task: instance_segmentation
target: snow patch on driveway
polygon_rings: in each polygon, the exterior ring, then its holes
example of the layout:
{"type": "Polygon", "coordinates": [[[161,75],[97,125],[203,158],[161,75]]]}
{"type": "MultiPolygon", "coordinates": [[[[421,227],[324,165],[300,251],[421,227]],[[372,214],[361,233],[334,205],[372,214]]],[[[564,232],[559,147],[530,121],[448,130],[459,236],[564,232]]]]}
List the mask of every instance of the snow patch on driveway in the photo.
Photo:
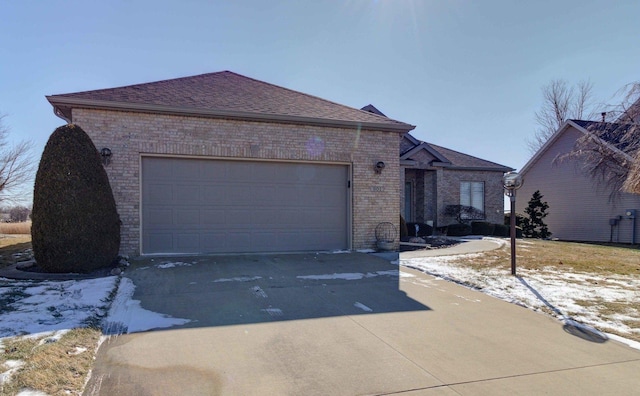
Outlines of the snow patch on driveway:
{"type": "Polygon", "coordinates": [[[357,302],[353,304],[355,307],[361,309],[366,312],[373,312],[373,309],[359,302],[357,302]]]}
{"type": "Polygon", "coordinates": [[[133,300],[132,297],[135,290],[135,286],[129,278],[123,277],[120,284],[119,288],[108,315],[104,322],[103,331],[107,334],[114,334],[139,332],[157,328],[165,328],[184,324],[191,321],[188,319],[174,318],[169,315],[157,313],[142,308],[140,300],[133,300]]]}
{"type": "Polygon", "coordinates": [[[379,276],[399,276],[399,270],[388,270],[386,271],[382,271],[363,273],[343,273],[323,274],[313,275],[297,276],[298,279],[311,280],[358,280],[366,278],[371,278],[379,276]]]}

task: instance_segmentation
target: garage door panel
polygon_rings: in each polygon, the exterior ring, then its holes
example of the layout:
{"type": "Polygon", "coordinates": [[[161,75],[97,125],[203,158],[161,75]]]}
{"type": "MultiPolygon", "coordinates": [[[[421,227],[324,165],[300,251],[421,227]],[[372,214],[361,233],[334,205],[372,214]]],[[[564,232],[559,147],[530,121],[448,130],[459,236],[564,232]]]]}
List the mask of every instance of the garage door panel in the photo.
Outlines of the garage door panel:
{"type": "Polygon", "coordinates": [[[142,229],[143,253],[191,253],[224,252],[228,253],[327,250],[344,249],[348,247],[348,167],[344,165],[290,163],[142,157],[142,229]]]}
{"type": "Polygon", "coordinates": [[[226,231],[221,231],[217,232],[207,232],[202,234],[201,241],[201,246],[202,252],[225,252],[226,241],[228,236],[226,231]]]}
{"type": "Polygon", "coordinates": [[[230,230],[227,234],[225,240],[225,244],[224,249],[230,252],[236,252],[243,251],[246,247],[251,245],[251,235],[249,231],[234,231],[230,230]]]}
{"type": "Polygon", "coordinates": [[[279,212],[278,212],[269,208],[265,209],[265,208],[261,209],[253,209],[252,214],[253,223],[257,226],[268,226],[278,224],[280,220],[279,212]]]}
{"type": "Polygon", "coordinates": [[[201,170],[201,166],[203,165],[203,161],[199,160],[192,161],[178,161],[174,162],[173,171],[173,176],[177,179],[186,181],[190,180],[193,181],[198,181],[202,179],[201,170]]]}
{"type": "Polygon", "coordinates": [[[174,250],[173,247],[173,233],[169,232],[163,233],[154,232],[148,234],[143,241],[145,247],[148,251],[155,252],[162,252],[168,249],[174,250]]]}
{"type": "Polygon", "coordinates": [[[165,183],[150,183],[147,188],[147,192],[143,197],[143,204],[147,204],[158,205],[166,204],[168,205],[173,204],[174,200],[173,191],[173,185],[165,183]]]}
{"type": "Polygon", "coordinates": [[[330,187],[323,189],[324,193],[322,195],[323,199],[317,204],[325,207],[330,207],[334,208],[338,210],[346,211],[346,207],[341,206],[342,201],[340,197],[340,194],[343,188],[330,187]]]}
{"type": "Polygon", "coordinates": [[[173,164],[164,160],[163,158],[153,158],[149,157],[144,159],[147,165],[145,175],[145,179],[149,181],[156,180],[165,180],[168,178],[173,178],[173,164]]]}
{"type": "Polygon", "coordinates": [[[228,185],[226,189],[224,198],[223,203],[225,204],[237,206],[248,206],[254,202],[252,193],[251,188],[241,184],[236,184],[232,185],[228,185]]]}
{"type": "Polygon", "coordinates": [[[277,182],[287,181],[285,172],[279,171],[278,167],[273,164],[267,163],[263,163],[262,166],[259,164],[253,164],[251,168],[251,175],[249,175],[251,181],[257,181],[255,182],[270,180],[268,181],[279,183],[277,182]]]}
{"type": "Polygon", "coordinates": [[[201,218],[200,214],[200,210],[196,209],[184,210],[186,209],[179,209],[175,211],[176,214],[176,218],[174,222],[177,226],[197,226],[201,224],[200,219],[201,218]]]}
{"type": "MultiPolygon", "coordinates": [[[[227,202],[225,192],[227,187],[226,184],[219,184],[217,185],[207,184],[201,186],[202,192],[202,198],[203,202],[221,202],[219,203],[227,202]]],[[[212,183],[215,181],[208,180],[208,183],[212,183]]]]}
{"type": "Polygon", "coordinates": [[[175,194],[176,202],[180,202],[182,204],[197,204],[203,201],[200,196],[200,186],[196,185],[196,186],[188,184],[181,184],[176,186],[175,190],[175,194]]]}
{"type": "Polygon", "coordinates": [[[226,217],[227,221],[226,220],[226,225],[231,228],[245,228],[253,224],[252,219],[252,214],[250,210],[229,210],[226,217]]]}
{"type": "Polygon", "coordinates": [[[252,188],[253,202],[261,206],[277,206],[281,204],[278,198],[279,190],[277,186],[269,185],[257,185],[252,188]]]}
{"type": "Polygon", "coordinates": [[[178,234],[176,240],[176,248],[179,250],[189,250],[193,251],[193,249],[199,249],[200,245],[200,239],[199,241],[200,235],[197,233],[186,233],[182,234],[178,234]]]}
{"type": "Polygon", "coordinates": [[[295,171],[295,178],[291,178],[299,183],[309,183],[312,181],[317,182],[321,182],[317,168],[311,165],[300,164],[296,166],[295,171]]]}
{"type": "Polygon", "coordinates": [[[217,161],[213,162],[209,160],[198,160],[206,163],[200,169],[202,180],[207,180],[211,182],[218,182],[223,181],[228,179],[227,171],[228,167],[226,162],[217,161]]]}
{"type": "Polygon", "coordinates": [[[228,163],[227,170],[227,180],[233,180],[240,183],[245,182],[251,182],[255,171],[253,168],[255,164],[251,162],[239,161],[235,163],[228,163]]]}
{"type": "Polygon", "coordinates": [[[256,249],[256,251],[274,251],[273,249],[279,246],[281,243],[279,240],[277,233],[269,232],[254,232],[252,235],[252,244],[256,249]]]}
{"type": "Polygon", "coordinates": [[[225,210],[221,209],[203,209],[201,212],[201,224],[205,227],[213,227],[219,225],[224,225],[226,222],[226,214],[225,210]]]}
{"type": "Polygon", "coordinates": [[[167,227],[171,227],[174,223],[173,216],[173,210],[170,208],[160,208],[156,209],[152,209],[148,210],[145,219],[149,226],[155,229],[159,228],[163,226],[167,227]]]}

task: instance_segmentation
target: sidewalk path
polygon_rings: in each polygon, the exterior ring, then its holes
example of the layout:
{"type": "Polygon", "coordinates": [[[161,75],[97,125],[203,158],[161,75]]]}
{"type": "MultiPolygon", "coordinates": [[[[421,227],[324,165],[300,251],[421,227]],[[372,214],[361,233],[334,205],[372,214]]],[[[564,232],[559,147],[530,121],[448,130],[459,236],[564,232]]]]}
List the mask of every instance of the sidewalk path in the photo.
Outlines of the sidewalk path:
{"type": "Polygon", "coordinates": [[[504,240],[496,238],[488,238],[470,237],[468,238],[454,238],[462,242],[454,246],[436,249],[422,250],[408,251],[400,253],[400,258],[405,259],[424,257],[444,256],[477,253],[494,250],[503,246],[508,242],[504,240]]]}

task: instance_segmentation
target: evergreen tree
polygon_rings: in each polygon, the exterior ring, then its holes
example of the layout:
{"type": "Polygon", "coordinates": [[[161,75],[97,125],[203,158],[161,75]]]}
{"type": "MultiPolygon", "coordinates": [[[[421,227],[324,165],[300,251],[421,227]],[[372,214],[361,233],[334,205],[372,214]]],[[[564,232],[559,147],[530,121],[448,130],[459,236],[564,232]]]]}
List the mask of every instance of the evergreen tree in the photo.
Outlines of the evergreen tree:
{"type": "Polygon", "coordinates": [[[524,209],[527,216],[522,219],[522,229],[524,237],[537,238],[547,238],[552,236],[543,220],[548,214],[549,205],[546,201],[542,201],[543,196],[538,189],[533,194],[531,199],[529,200],[527,208],[524,209]]]}
{"type": "Polygon", "coordinates": [[[103,167],[100,156],[90,137],[78,125],[70,124],[56,129],[45,146],[36,176],[34,190],[34,199],[32,215],[32,245],[35,258],[39,266],[48,272],[69,272],[88,273],[100,268],[109,267],[116,263],[120,244],[120,221],[106,171],[103,167]]]}

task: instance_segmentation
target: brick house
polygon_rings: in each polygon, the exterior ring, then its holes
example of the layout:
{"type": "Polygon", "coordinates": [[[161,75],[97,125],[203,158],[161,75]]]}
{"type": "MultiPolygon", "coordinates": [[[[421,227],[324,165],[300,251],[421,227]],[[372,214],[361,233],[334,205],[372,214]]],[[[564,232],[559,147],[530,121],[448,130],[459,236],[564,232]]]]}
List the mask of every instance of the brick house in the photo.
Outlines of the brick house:
{"type": "Polygon", "coordinates": [[[229,72],[207,74],[115,88],[47,96],[57,116],[81,127],[89,134],[98,150],[108,148],[112,154],[106,166],[122,224],[121,254],[284,252],[375,248],[375,227],[381,222],[389,222],[399,228],[400,192],[400,141],[414,126],[366,111],[356,109],[229,72]],[[381,172],[375,167],[380,161],[385,165],[381,172]]]}
{"type": "Polygon", "coordinates": [[[514,170],[509,167],[475,157],[419,140],[408,133],[400,138],[401,194],[401,212],[407,222],[426,223],[436,227],[446,226],[457,222],[454,217],[445,215],[444,211],[448,205],[462,205],[474,207],[479,212],[475,219],[489,222],[503,224],[504,204],[502,178],[505,172],[514,170]]]}

